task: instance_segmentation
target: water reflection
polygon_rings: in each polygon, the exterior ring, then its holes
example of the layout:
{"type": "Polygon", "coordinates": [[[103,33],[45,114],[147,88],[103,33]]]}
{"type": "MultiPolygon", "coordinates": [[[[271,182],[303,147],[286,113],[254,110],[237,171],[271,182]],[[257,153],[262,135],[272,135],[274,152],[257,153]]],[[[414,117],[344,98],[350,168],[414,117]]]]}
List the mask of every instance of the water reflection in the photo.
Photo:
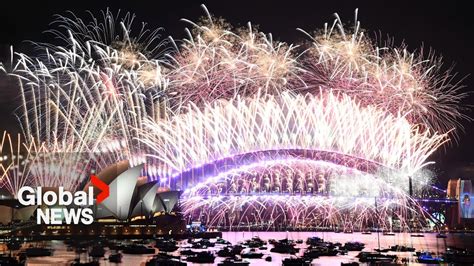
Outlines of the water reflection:
{"type": "MultiPolygon", "coordinates": [[[[447,246],[453,246],[465,248],[474,249],[474,234],[448,234],[447,239],[436,238],[436,233],[427,233],[422,237],[411,237],[409,233],[397,233],[391,236],[374,233],[369,235],[358,233],[349,234],[328,232],[223,232],[223,238],[234,244],[251,238],[257,236],[264,240],[277,239],[277,240],[286,238],[294,240],[300,239],[305,240],[309,237],[316,236],[322,238],[326,241],[344,243],[350,241],[357,241],[365,243],[366,245],[364,250],[372,250],[378,247],[378,236],[380,241],[380,247],[385,248],[395,245],[403,245],[415,247],[418,250],[430,251],[437,253],[442,253],[447,246]]],[[[68,251],[66,245],[61,241],[52,241],[49,243],[55,250],[54,256],[48,257],[32,258],[28,260],[28,265],[67,265],[74,260],[77,256],[73,251],[68,251]]],[[[359,252],[350,252],[346,255],[340,255],[333,257],[323,257],[313,260],[313,265],[340,265],[341,262],[358,261],[355,257],[359,252]]],[[[272,262],[267,262],[262,259],[248,259],[252,265],[279,265],[284,258],[290,257],[290,255],[284,254],[270,253],[269,249],[258,252],[265,253],[264,258],[269,255],[272,256],[272,262]]],[[[150,255],[132,255],[124,254],[121,265],[144,265],[150,255]]],[[[401,257],[407,257],[411,262],[415,262],[415,257],[408,252],[404,253],[390,252],[401,257]]],[[[101,265],[118,265],[102,258],[101,265]]],[[[223,246],[217,245],[207,250],[216,252],[223,246]]],[[[306,244],[296,244],[301,248],[299,255],[303,254],[306,244]]],[[[223,260],[223,258],[216,258],[215,264],[223,260]]],[[[104,257],[106,258],[111,254],[108,249],[104,257]]],[[[188,244],[185,241],[180,241],[180,246],[188,244]]],[[[82,254],[82,259],[87,260],[86,254],[82,254]]],[[[171,254],[179,255],[178,251],[171,254]]],[[[198,265],[207,265],[205,264],[195,264],[198,265]]]]}

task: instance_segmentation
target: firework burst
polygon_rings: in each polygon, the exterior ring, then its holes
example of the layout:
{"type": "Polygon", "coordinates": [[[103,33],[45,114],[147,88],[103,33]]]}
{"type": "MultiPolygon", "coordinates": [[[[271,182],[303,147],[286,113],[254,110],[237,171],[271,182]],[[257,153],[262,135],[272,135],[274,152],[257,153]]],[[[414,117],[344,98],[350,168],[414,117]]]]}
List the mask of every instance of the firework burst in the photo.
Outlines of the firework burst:
{"type": "Polygon", "coordinates": [[[81,180],[91,172],[126,159],[133,165],[146,162],[145,174],[162,185],[185,190],[182,208],[188,218],[205,216],[209,224],[230,226],[244,222],[282,222],[295,226],[310,224],[323,226],[350,223],[362,227],[371,224],[388,225],[395,215],[403,228],[408,225],[409,213],[416,211],[425,216],[407,190],[409,176],[418,194],[430,185],[430,177],[420,173],[429,162],[428,157],[448,140],[465,116],[461,102],[466,95],[460,92],[460,86],[449,72],[441,72],[441,59],[410,52],[405,48],[379,47],[360,30],[359,22],[351,29],[344,28],[338,17],[333,24],[311,36],[312,46],[305,51],[302,46],[275,41],[271,35],[262,33],[250,24],[245,28],[235,28],[221,19],[213,18],[205,8],[207,16],[196,23],[187,20],[192,26],[186,39],[178,42],[171,37],[170,48],[159,37],[160,29],[148,30],[144,23],[135,31],[134,16],[128,13],[116,20],[110,11],[103,12],[101,20],[93,18],[89,24],[72,14],[57,17],[51,31],[61,44],[37,44],[41,56],[33,57],[20,53],[15,53],[10,75],[18,78],[22,99],[19,117],[25,136],[14,150],[10,135],[3,136],[2,152],[16,153],[21,145],[34,157],[22,170],[15,161],[2,163],[2,185],[15,194],[19,187],[28,183],[45,186],[65,185],[69,190],[80,189],[81,180]]]}
{"type": "Polygon", "coordinates": [[[471,119],[462,113],[465,107],[460,103],[467,95],[461,92],[462,87],[461,80],[456,81],[455,75],[451,75],[451,70],[443,71],[442,59],[430,53],[426,58],[422,51],[415,53],[410,52],[404,47],[399,48],[388,45],[384,47],[377,47],[373,41],[360,28],[356,9],[355,26],[350,28],[345,28],[337,15],[333,25],[325,24],[324,30],[311,35],[312,45],[303,60],[304,70],[302,77],[307,89],[318,92],[320,88],[330,89],[341,92],[360,102],[366,106],[370,105],[393,114],[403,114],[411,122],[441,133],[445,133],[461,126],[460,119],[471,119]]]}
{"type": "Polygon", "coordinates": [[[174,67],[166,76],[170,81],[168,93],[178,107],[191,103],[199,106],[220,99],[233,99],[236,95],[249,96],[257,94],[278,94],[289,83],[299,79],[298,74],[301,70],[297,61],[299,55],[296,51],[296,46],[273,40],[272,36],[258,31],[249,23],[247,28],[234,28],[222,19],[213,18],[204,6],[207,16],[198,23],[185,20],[193,25],[193,30],[187,30],[189,37],[183,41],[178,53],[173,56],[174,67]]]}
{"type": "Polygon", "coordinates": [[[289,93],[283,93],[278,97],[266,95],[266,97],[240,98],[233,101],[223,101],[206,105],[202,110],[195,105],[190,105],[187,112],[171,119],[156,122],[146,121],[146,126],[140,139],[147,146],[153,150],[152,156],[164,167],[162,176],[172,175],[198,165],[239,154],[264,150],[300,149],[329,151],[353,156],[376,162],[387,167],[406,170],[407,173],[412,173],[423,167],[428,156],[447,140],[445,135],[432,134],[428,131],[424,131],[411,124],[402,116],[389,115],[372,107],[361,107],[347,96],[321,93],[318,97],[309,94],[293,96],[289,93]]]}
{"type": "Polygon", "coordinates": [[[20,135],[13,137],[6,132],[3,132],[2,139],[0,145],[0,159],[1,177],[0,181],[1,187],[5,188],[16,198],[18,190],[23,186],[32,184],[34,181],[29,174],[29,161],[31,160],[31,156],[39,148],[32,144],[26,147],[20,135]]]}

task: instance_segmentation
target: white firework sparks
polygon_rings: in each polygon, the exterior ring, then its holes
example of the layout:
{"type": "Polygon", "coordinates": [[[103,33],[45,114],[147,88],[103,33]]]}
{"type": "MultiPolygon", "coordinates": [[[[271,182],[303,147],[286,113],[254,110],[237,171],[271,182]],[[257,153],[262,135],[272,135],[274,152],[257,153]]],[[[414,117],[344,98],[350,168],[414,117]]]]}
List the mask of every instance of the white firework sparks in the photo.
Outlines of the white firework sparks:
{"type": "Polygon", "coordinates": [[[428,156],[447,140],[446,135],[431,134],[428,130],[424,131],[411,124],[402,116],[392,116],[371,107],[361,107],[347,96],[322,93],[318,96],[310,95],[293,95],[287,92],[277,97],[271,96],[223,101],[206,105],[203,110],[192,104],[185,114],[175,116],[169,120],[162,120],[155,122],[148,121],[139,139],[154,151],[150,156],[163,165],[163,174],[170,173],[170,175],[184,171],[190,168],[223,158],[245,153],[264,150],[293,149],[321,150],[350,155],[377,162],[386,167],[403,170],[409,174],[424,166],[428,156]]]}
{"type": "Polygon", "coordinates": [[[209,223],[230,225],[247,221],[251,212],[255,221],[284,221],[295,226],[302,224],[334,225],[351,221],[360,227],[372,223],[387,224],[388,216],[398,216],[402,224],[408,224],[409,213],[419,210],[419,206],[408,193],[408,179],[412,180],[417,194],[430,185],[430,178],[422,173],[430,155],[449,140],[463,115],[461,101],[465,96],[449,72],[438,74],[442,61],[431,56],[424,58],[403,48],[378,47],[361,31],[358,21],[352,30],[344,29],[339,19],[312,38],[314,46],[301,52],[302,46],[280,42],[248,25],[246,29],[236,28],[209,15],[199,23],[188,21],[194,27],[180,46],[172,39],[172,50],[159,39],[160,28],[148,30],[144,23],[133,35],[134,16],[128,13],[117,20],[107,9],[100,20],[94,19],[88,24],[73,14],[57,17],[51,32],[61,41],[60,45],[38,44],[41,55],[35,58],[17,52],[10,75],[18,77],[22,98],[20,120],[25,136],[22,146],[35,148],[27,153],[37,155],[22,171],[15,162],[2,164],[2,184],[14,194],[20,186],[29,182],[44,186],[64,185],[74,191],[88,173],[122,160],[129,160],[131,165],[147,162],[146,175],[170,187],[193,185],[183,200],[183,212],[190,217],[198,213],[206,214],[209,223]],[[328,163],[339,170],[329,178],[319,176],[328,163]],[[65,154],[69,160],[57,161],[65,154]],[[264,195],[258,193],[278,193],[282,195],[264,195]],[[219,186],[225,181],[231,186],[219,186]],[[215,166],[211,172],[205,167],[215,166]]]}

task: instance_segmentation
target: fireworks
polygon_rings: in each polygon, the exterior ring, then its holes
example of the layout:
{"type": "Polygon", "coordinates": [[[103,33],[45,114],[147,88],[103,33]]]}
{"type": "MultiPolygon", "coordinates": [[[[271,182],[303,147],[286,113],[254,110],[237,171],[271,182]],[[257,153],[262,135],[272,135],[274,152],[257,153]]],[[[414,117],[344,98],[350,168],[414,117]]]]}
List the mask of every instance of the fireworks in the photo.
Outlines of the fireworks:
{"type": "Polygon", "coordinates": [[[318,98],[310,94],[293,96],[285,91],[278,97],[271,96],[240,99],[233,101],[222,101],[205,107],[201,110],[192,104],[185,114],[176,116],[169,120],[154,122],[147,122],[140,140],[152,149],[152,156],[165,166],[161,176],[168,177],[166,173],[174,174],[182,172],[187,169],[223,158],[254,151],[296,149],[329,151],[361,158],[366,161],[374,161],[386,167],[402,170],[410,175],[423,167],[427,157],[442,144],[446,141],[446,136],[433,134],[423,131],[411,124],[403,117],[392,116],[371,107],[365,108],[360,106],[348,97],[322,93],[318,98]]]}
{"type": "MultiPolygon", "coordinates": [[[[154,43],[156,31],[146,38],[142,36],[147,31],[142,31],[139,38],[129,38],[132,19],[128,13],[119,24],[124,32],[115,36],[113,32],[115,22],[110,12],[106,12],[102,29],[96,32],[89,30],[99,25],[94,24],[84,25],[80,19],[74,20],[64,17],[59,17],[58,21],[62,21],[70,34],[69,39],[61,38],[67,41],[65,46],[54,46],[50,44],[40,47],[44,53],[40,58],[31,58],[23,54],[17,54],[18,58],[11,73],[20,79],[22,98],[22,113],[20,119],[26,136],[31,136],[31,140],[44,146],[44,149],[51,153],[74,154],[78,163],[84,160],[91,160],[94,169],[101,169],[120,160],[128,159],[134,165],[143,162],[140,143],[136,141],[136,129],[140,128],[145,118],[156,118],[164,115],[159,111],[164,108],[156,103],[160,93],[166,85],[158,59],[148,58],[144,55],[151,55],[159,48],[155,47],[139,52],[143,45],[147,49],[151,44],[134,43],[144,38],[154,43]],[[111,36],[98,37],[99,31],[111,36]]],[[[72,177],[64,175],[64,181],[69,181],[72,177]]],[[[55,35],[62,36],[60,32],[54,31],[55,35]]]]}
{"type": "Polygon", "coordinates": [[[0,167],[2,172],[0,173],[1,177],[1,186],[7,189],[14,196],[16,196],[16,192],[23,186],[33,183],[28,174],[29,170],[29,164],[25,163],[30,159],[29,155],[34,153],[34,151],[38,149],[34,145],[28,146],[24,145],[22,142],[21,136],[13,137],[4,131],[0,145],[0,160],[1,162],[0,167]],[[24,158],[21,150],[25,150],[28,157],[24,158]]]}
{"type": "Polygon", "coordinates": [[[45,144],[39,145],[33,141],[29,141],[22,139],[21,135],[13,137],[4,131],[0,145],[0,150],[1,186],[5,188],[16,198],[19,189],[24,186],[31,186],[54,187],[62,186],[68,190],[75,190],[82,177],[88,174],[87,163],[87,157],[83,154],[65,151],[62,147],[51,147],[50,151],[45,144]]]}
{"type": "MultiPolygon", "coordinates": [[[[411,202],[409,198],[399,198],[379,199],[359,197],[325,197],[311,195],[307,196],[277,195],[251,195],[249,196],[221,196],[205,198],[199,196],[187,198],[183,203],[187,215],[191,215],[195,218],[200,217],[206,224],[217,225],[228,229],[245,230],[250,227],[268,230],[272,229],[275,224],[305,229],[311,226],[316,227],[332,227],[337,226],[344,230],[363,230],[369,226],[375,226],[385,228],[391,228],[395,226],[403,229],[414,225],[409,223],[409,212],[413,211],[406,206],[413,206],[417,207],[417,203],[411,202]],[[392,221],[389,217],[394,217],[392,221]]],[[[423,219],[423,213],[418,207],[412,210],[420,214],[423,219]]]]}
{"type": "Polygon", "coordinates": [[[442,72],[442,60],[431,53],[426,58],[422,51],[415,53],[410,52],[404,47],[397,48],[389,45],[382,47],[377,47],[374,43],[360,28],[356,10],[355,26],[349,29],[344,27],[338,16],[331,26],[325,25],[324,31],[311,36],[313,43],[302,62],[306,71],[302,74],[306,89],[318,92],[320,88],[330,89],[346,94],[367,106],[374,106],[389,113],[405,115],[410,122],[414,123],[441,133],[445,133],[461,126],[459,122],[460,118],[470,119],[462,113],[463,107],[460,103],[466,94],[459,91],[462,87],[450,70],[442,72]]]}
{"type": "MultiPolygon", "coordinates": [[[[409,52],[406,48],[378,47],[360,29],[359,22],[348,31],[337,18],[332,26],[311,36],[311,47],[275,41],[271,35],[260,32],[249,23],[246,28],[236,28],[223,20],[212,17],[205,8],[207,16],[196,23],[186,20],[192,25],[185,40],[166,43],[159,38],[160,29],[148,30],[144,23],[134,32],[134,16],[128,13],[117,19],[108,10],[102,13],[102,23],[95,19],[89,24],[74,15],[58,16],[51,31],[61,44],[38,44],[40,56],[32,57],[19,53],[15,54],[10,75],[18,77],[22,99],[19,117],[25,138],[18,141],[34,159],[26,161],[24,170],[16,170],[19,163],[2,164],[2,184],[14,194],[19,187],[27,183],[45,186],[65,185],[70,190],[81,189],[80,184],[88,174],[121,160],[129,160],[131,166],[146,162],[145,173],[150,180],[158,180],[162,186],[183,190],[182,211],[189,219],[205,217],[207,224],[231,226],[243,223],[282,223],[294,226],[307,225],[325,226],[348,223],[361,228],[370,224],[388,226],[394,216],[406,227],[413,211],[424,214],[408,192],[410,176],[417,194],[429,186],[431,178],[423,173],[429,156],[453,136],[463,116],[461,100],[467,95],[460,92],[461,87],[448,72],[440,73],[441,59],[409,52]]],[[[4,135],[2,147],[11,142],[9,135],[4,135]]],[[[11,148],[10,153],[21,153],[11,148]]]]}
{"type": "Polygon", "coordinates": [[[189,38],[185,40],[179,52],[172,57],[175,65],[166,77],[170,80],[169,93],[178,108],[189,103],[200,106],[214,101],[218,99],[231,99],[237,95],[244,96],[251,96],[258,94],[278,93],[289,83],[293,83],[300,78],[298,74],[301,70],[297,61],[296,46],[273,40],[271,35],[256,31],[249,22],[248,28],[234,29],[222,19],[214,19],[206,10],[208,17],[198,24],[190,22],[194,27],[193,31],[189,31],[189,38]]]}

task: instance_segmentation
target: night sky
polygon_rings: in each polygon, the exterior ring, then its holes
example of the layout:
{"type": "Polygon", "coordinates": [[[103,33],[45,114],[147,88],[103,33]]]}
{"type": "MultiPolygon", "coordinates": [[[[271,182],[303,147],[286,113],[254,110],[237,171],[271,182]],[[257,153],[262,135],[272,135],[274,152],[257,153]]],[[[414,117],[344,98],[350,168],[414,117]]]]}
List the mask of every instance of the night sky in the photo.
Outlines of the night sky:
{"type": "MultiPolygon", "coordinates": [[[[468,76],[464,83],[466,91],[474,91],[474,77],[469,76],[474,72],[474,22],[472,10],[467,1],[382,1],[295,1],[192,1],[145,1],[141,0],[117,1],[67,1],[19,1],[4,0],[0,5],[0,59],[3,63],[9,59],[9,46],[13,45],[17,51],[28,51],[28,46],[25,40],[40,41],[51,41],[50,36],[43,33],[51,22],[54,14],[63,14],[69,9],[83,19],[87,19],[86,9],[96,14],[108,7],[114,12],[118,10],[134,12],[137,16],[136,22],[146,22],[152,27],[165,27],[164,37],[171,35],[176,39],[184,37],[184,29],[188,24],[179,20],[184,17],[194,21],[205,14],[199,4],[204,3],[213,14],[224,18],[235,25],[244,25],[249,21],[259,26],[261,31],[273,34],[274,39],[290,42],[306,41],[306,36],[296,30],[297,27],[310,31],[321,28],[325,22],[332,22],[334,18],[333,14],[337,12],[344,22],[352,23],[355,8],[359,8],[359,19],[363,28],[373,35],[393,37],[397,45],[405,41],[410,51],[422,46],[434,49],[438,55],[442,55],[447,66],[455,65],[454,71],[461,77],[468,76]]],[[[474,124],[464,121],[465,132],[460,134],[459,142],[440,150],[431,158],[437,162],[435,168],[442,181],[454,177],[474,178],[474,170],[470,172],[467,166],[474,161],[474,124]]],[[[16,120],[12,113],[17,104],[18,90],[14,83],[8,81],[4,76],[0,76],[0,130],[19,131],[16,120]]],[[[474,94],[471,93],[465,104],[474,104],[474,94]]],[[[472,110],[468,115],[474,117],[472,110]]]]}

